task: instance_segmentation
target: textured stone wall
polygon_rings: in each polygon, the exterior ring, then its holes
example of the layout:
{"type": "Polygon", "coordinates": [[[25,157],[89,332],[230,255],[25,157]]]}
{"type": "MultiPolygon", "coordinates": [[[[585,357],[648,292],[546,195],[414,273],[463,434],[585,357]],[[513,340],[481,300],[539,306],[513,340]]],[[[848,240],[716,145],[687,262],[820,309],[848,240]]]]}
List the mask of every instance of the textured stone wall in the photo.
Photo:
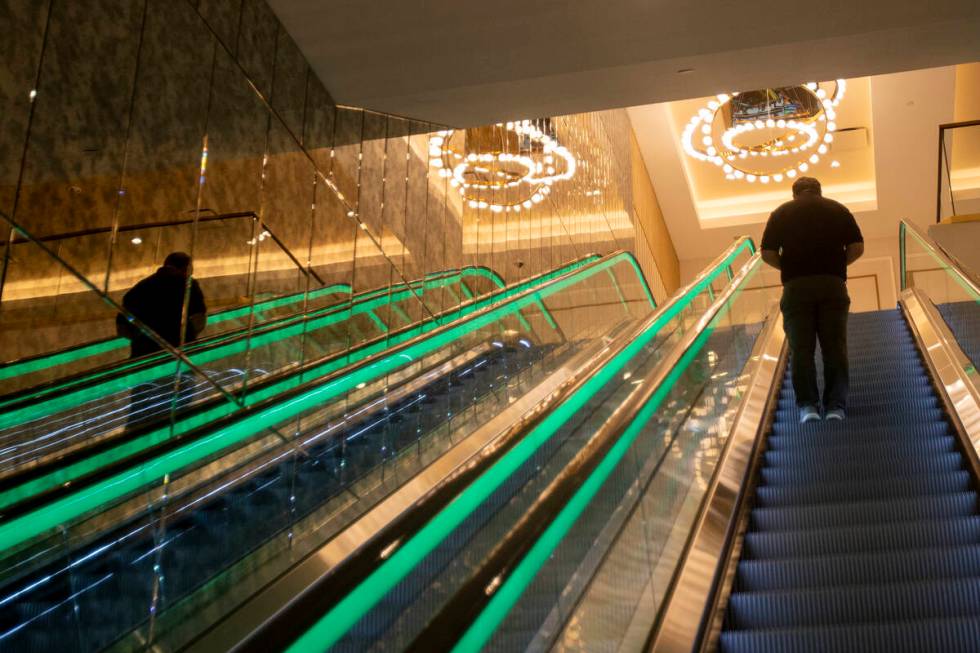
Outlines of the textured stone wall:
{"type": "MultiPolygon", "coordinates": [[[[584,254],[632,248],[629,122],[623,110],[554,118],[555,134],[577,157],[580,169],[572,180],[556,185],[549,199],[518,216],[468,208],[427,163],[428,138],[439,126],[337,106],[263,0],[4,0],[0,7],[7,30],[0,52],[0,211],[36,239],[48,238],[49,253],[30,243],[11,243],[9,226],[1,220],[4,262],[0,291],[0,350],[3,361],[112,334],[112,309],[78,277],[114,298],[155,268],[169,251],[184,249],[195,257],[195,270],[213,309],[316,286],[262,230],[263,223],[303,265],[312,268],[324,283],[351,283],[355,291],[418,278],[426,273],[471,264],[487,265],[512,282],[584,254]],[[198,217],[252,211],[262,222],[246,218],[201,222],[198,217]],[[131,230],[133,225],[186,220],[185,225],[131,230]],[[62,239],[59,235],[100,229],[105,231],[62,239]]],[[[416,305],[413,316],[447,307],[416,305]]]]}

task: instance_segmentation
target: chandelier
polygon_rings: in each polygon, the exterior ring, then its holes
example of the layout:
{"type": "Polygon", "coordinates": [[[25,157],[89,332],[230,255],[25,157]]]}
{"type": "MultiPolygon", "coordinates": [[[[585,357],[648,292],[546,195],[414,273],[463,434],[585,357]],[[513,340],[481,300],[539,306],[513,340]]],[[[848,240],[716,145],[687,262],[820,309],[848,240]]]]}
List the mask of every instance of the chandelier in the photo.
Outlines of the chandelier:
{"type": "Polygon", "coordinates": [[[556,182],[570,179],[576,172],[576,158],[556,140],[550,119],[537,121],[525,120],[462,130],[445,130],[437,132],[429,138],[430,165],[454,187],[471,209],[488,209],[494,213],[526,211],[545,199],[556,182]]]}
{"type": "Polygon", "coordinates": [[[839,79],[833,82],[818,83],[812,82],[798,86],[717,95],[695,114],[685,126],[681,139],[683,149],[690,157],[721,167],[727,179],[764,184],[792,179],[818,164],[831,147],[836,129],[836,108],[843,98],[846,88],[845,80],[839,79]]]}

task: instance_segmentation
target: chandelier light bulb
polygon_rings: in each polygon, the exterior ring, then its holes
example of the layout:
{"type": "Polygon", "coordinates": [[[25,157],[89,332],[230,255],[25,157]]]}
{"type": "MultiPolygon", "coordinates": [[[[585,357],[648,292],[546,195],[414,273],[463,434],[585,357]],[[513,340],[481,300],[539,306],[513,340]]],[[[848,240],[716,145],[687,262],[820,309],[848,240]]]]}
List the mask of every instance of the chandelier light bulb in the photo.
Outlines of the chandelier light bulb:
{"type": "MultiPolygon", "coordinates": [[[[816,82],[810,82],[798,88],[811,95],[812,101],[805,105],[806,112],[791,118],[781,118],[773,114],[778,110],[769,107],[768,100],[754,100],[750,107],[757,117],[724,128],[719,139],[711,138],[718,114],[738,93],[720,94],[708,100],[686,124],[681,135],[681,147],[688,156],[721,167],[726,179],[743,179],[751,184],[757,181],[764,184],[793,178],[820,162],[820,155],[829,154],[833,140],[831,133],[837,129],[835,109],[843,97],[846,86],[845,80],[834,80],[832,92],[816,82]],[[757,170],[750,162],[754,159],[774,171],[757,170]],[[743,138],[759,130],[766,130],[747,143],[743,138]],[[699,127],[702,137],[695,141],[694,135],[699,127]]],[[[731,122],[733,114],[726,113],[725,122],[731,122]]]]}

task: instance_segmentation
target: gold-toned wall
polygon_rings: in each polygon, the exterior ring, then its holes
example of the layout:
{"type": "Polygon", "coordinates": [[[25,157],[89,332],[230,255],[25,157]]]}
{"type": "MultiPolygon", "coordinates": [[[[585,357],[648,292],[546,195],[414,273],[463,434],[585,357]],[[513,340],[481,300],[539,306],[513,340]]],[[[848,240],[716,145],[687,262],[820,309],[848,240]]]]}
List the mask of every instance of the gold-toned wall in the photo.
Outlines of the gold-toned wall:
{"type": "MultiPolygon", "coordinates": [[[[468,265],[488,265],[510,283],[588,253],[635,248],[632,214],[638,215],[668,287],[676,286],[676,263],[665,265],[673,251],[646,186],[638,183],[632,133],[624,110],[552,118],[555,135],[576,157],[579,169],[573,179],[555,184],[549,199],[518,215],[469,208],[428,163],[428,137],[441,126],[337,106],[264,1],[85,0],[81,2],[11,0],[3,4],[9,29],[4,45],[0,145],[0,212],[11,221],[3,224],[3,270],[0,287],[0,358],[8,360],[113,335],[114,310],[99,294],[118,300],[135,281],[153,271],[169,251],[188,250],[211,309],[332,284],[350,284],[355,292],[419,278],[427,273],[468,265]],[[12,241],[13,223],[46,246],[12,241]],[[133,226],[174,222],[185,224],[132,230],[133,226]],[[215,216],[244,212],[255,216],[215,220],[215,216]]],[[[413,319],[449,308],[443,295],[427,304],[422,298],[408,311],[413,319]]]]}
{"type": "Polygon", "coordinates": [[[659,275],[667,294],[675,292],[680,283],[680,270],[679,261],[647,170],[634,135],[630,133],[631,177],[633,191],[634,220],[636,227],[636,253],[647,276],[652,279],[659,275]],[[656,267],[656,271],[652,270],[650,264],[642,265],[645,261],[650,261],[656,267]]]}

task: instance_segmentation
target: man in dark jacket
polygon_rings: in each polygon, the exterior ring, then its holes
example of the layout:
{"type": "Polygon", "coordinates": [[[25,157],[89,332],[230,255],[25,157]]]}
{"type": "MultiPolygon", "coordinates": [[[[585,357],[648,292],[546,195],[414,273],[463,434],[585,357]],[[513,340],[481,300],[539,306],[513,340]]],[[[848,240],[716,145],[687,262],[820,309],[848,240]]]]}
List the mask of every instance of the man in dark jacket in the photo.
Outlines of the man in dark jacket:
{"type": "MultiPolygon", "coordinates": [[[[123,306],[161,338],[176,348],[196,339],[206,325],[206,308],[203,294],[196,280],[190,278],[190,285],[185,329],[181,340],[181,327],[185,293],[187,289],[187,282],[193,271],[191,256],[182,252],[174,252],[167,256],[163,265],[156,272],[140,281],[123,296],[123,306]]],[[[131,340],[131,357],[135,358],[162,349],[156,342],[131,325],[123,316],[119,315],[117,319],[117,331],[131,340]]]]}
{"type": "Polygon", "coordinates": [[[848,366],[846,336],[847,317],[850,301],[846,286],[846,268],[864,253],[863,237],[851,212],[842,204],[823,197],[819,180],[802,176],[793,183],[793,199],[777,208],[767,222],[761,246],[763,260],[781,271],[783,290],[781,305],[785,332],[789,341],[794,389],[802,423],[820,419],[820,395],[818,390],[815,357],[816,341],[820,342],[824,367],[823,406],[828,420],[844,420],[848,390],[848,366]]]}

